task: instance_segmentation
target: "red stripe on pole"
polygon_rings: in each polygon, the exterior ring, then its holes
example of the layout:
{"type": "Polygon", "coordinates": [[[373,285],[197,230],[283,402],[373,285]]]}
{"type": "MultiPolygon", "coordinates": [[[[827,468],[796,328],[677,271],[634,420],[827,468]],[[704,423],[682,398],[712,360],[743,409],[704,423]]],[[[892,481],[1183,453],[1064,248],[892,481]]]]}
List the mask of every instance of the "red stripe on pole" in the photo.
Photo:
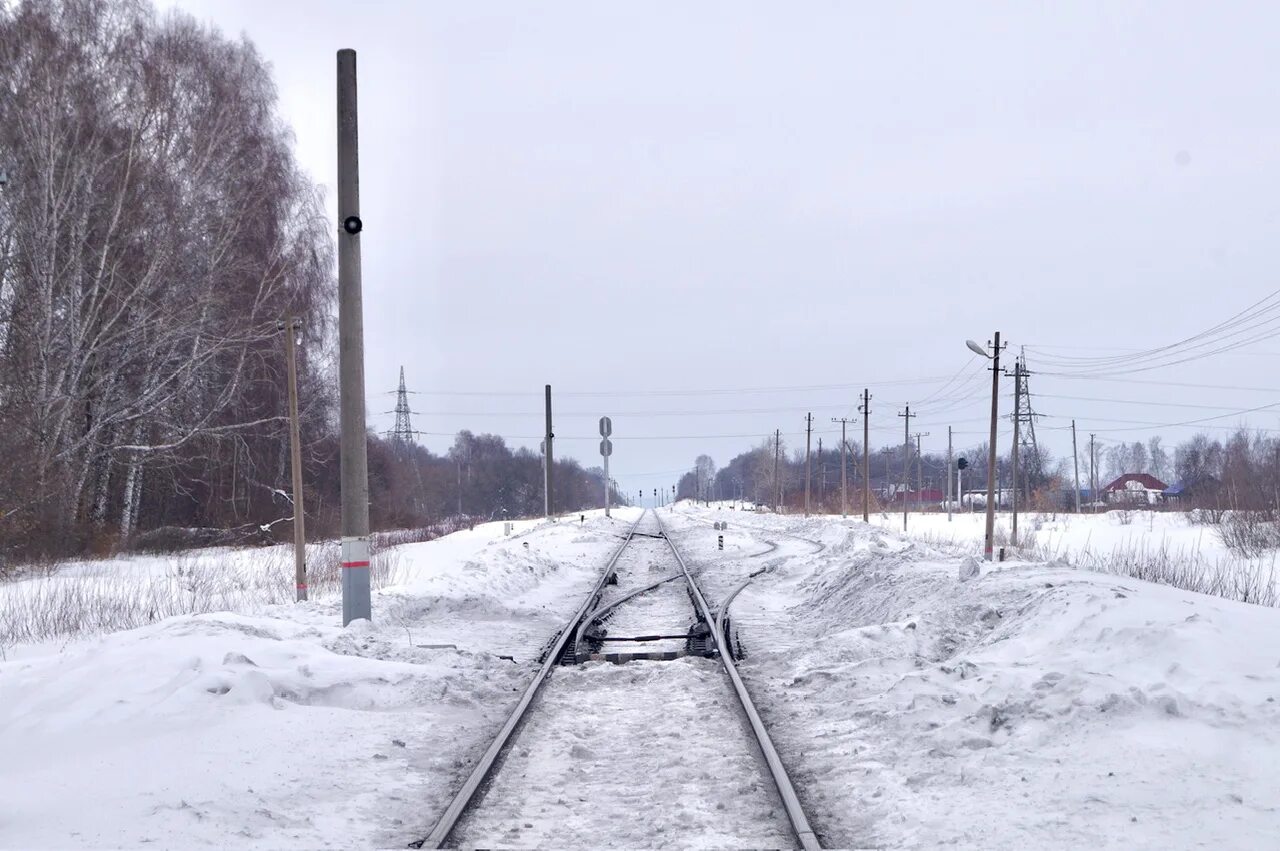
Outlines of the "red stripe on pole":
{"type": "Polygon", "coordinates": [[[296,585],[296,589],[301,590],[305,590],[309,587],[305,583],[301,583],[296,585]]]}
{"type": "Polygon", "coordinates": [[[344,562],[340,565],[344,568],[350,568],[369,567],[370,563],[367,559],[366,561],[360,561],[344,562]]]}

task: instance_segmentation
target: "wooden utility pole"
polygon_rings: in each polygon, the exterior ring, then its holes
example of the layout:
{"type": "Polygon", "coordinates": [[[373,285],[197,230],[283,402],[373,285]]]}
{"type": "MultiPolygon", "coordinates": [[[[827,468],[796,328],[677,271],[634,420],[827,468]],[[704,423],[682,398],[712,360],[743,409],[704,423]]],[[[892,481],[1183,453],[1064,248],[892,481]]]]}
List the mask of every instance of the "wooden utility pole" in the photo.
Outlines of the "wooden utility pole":
{"type": "Polygon", "coordinates": [[[907,494],[909,487],[910,447],[910,438],[909,425],[910,419],[917,415],[911,414],[909,404],[905,406],[905,412],[900,412],[898,416],[904,418],[904,458],[902,488],[903,514],[903,530],[907,531],[908,513],[908,505],[907,494]]]}
{"type": "Polygon", "coordinates": [[[805,466],[805,500],[804,505],[805,517],[809,517],[810,511],[811,471],[810,450],[812,426],[812,413],[806,414],[806,443],[805,466]]]}
{"type": "Polygon", "coordinates": [[[780,439],[780,430],[775,430],[775,452],[773,474],[773,483],[774,497],[773,502],[775,515],[779,513],[779,505],[781,498],[781,484],[779,478],[779,461],[780,439]]]}
{"type": "Polygon", "coordinates": [[[342,617],[344,626],[357,619],[371,619],[369,509],[360,238],[362,227],[359,199],[358,129],[356,52],[350,48],[337,51],[337,141],[338,167],[337,210],[342,223],[338,238],[340,443],[342,617]]]}
{"type": "Polygon", "coordinates": [[[869,522],[869,493],[870,489],[869,468],[869,404],[870,396],[868,390],[864,387],[863,402],[859,409],[863,416],[864,429],[863,460],[863,517],[864,523],[869,522]]]}
{"type": "Polygon", "coordinates": [[[300,328],[300,320],[292,316],[287,316],[284,325],[287,366],[288,404],[290,423],[290,437],[295,565],[296,600],[300,602],[308,599],[305,553],[305,518],[300,439],[299,411],[297,385],[296,354],[296,334],[300,328]]]}
{"type": "Polygon", "coordinates": [[[826,473],[825,462],[823,452],[823,440],[820,436],[818,443],[818,450],[819,482],[819,506],[820,510],[824,510],[825,504],[826,473]]]}
{"type": "Polygon", "coordinates": [[[1000,372],[999,361],[1001,348],[1000,343],[1000,334],[997,330],[994,335],[994,344],[991,356],[993,361],[992,368],[993,378],[989,446],[987,500],[985,524],[984,554],[987,561],[992,561],[994,557],[994,529],[996,486],[998,409],[998,392],[1000,372]]]}
{"type": "Polygon", "coordinates": [[[917,464],[917,510],[922,510],[923,503],[922,453],[921,448],[921,440],[922,436],[929,436],[929,432],[915,434],[917,450],[916,456],[917,464]]]}
{"type": "Polygon", "coordinates": [[[1096,513],[1097,509],[1098,496],[1097,489],[1096,464],[1095,433],[1090,433],[1090,465],[1091,499],[1090,501],[1093,512],[1096,513]]]}
{"type": "Polygon", "coordinates": [[[1076,424],[1074,418],[1071,423],[1072,433],[1073,456],[1074,472],[1074,505],[1076,514],[1080,514],[1080,491],[1079,472],[1076,431],[1076,424]]]}
{"type": "Polygon", "coordinates": [[[841,492],[842,518],[847,518],[847,449],[846,428],[849,420],[846,418],[832,418],[832,422],[838,422],[842,425],[841,438],[841,492]]]}

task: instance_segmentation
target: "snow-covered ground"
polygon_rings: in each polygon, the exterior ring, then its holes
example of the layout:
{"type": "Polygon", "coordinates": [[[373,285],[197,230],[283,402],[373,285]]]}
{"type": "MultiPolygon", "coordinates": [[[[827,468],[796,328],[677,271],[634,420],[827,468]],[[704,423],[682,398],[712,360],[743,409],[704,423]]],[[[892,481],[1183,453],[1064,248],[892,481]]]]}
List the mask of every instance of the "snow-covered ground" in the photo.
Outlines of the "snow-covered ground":
{"type": "MultiPolygon", "coordinates": [[[[1259,566],[1275,566],[1278,556],[1273,552],[1256,558],[1243,558],[1229,549],[1223,541],[1224,525],[1208,523],[1199,512],[1135,510],[1115,510],[1096,513],[1032,512],[1019,514],[1019,543],[1050,560],[1060,559],[1076,564],[1099,563],[1117,555],[1134,557],[1164,552],[1173,557],[1211,563],[1231,561],[1253,563],[1259,566]]],[[[976,552],[981,552],[986,516],[981,512],[955,512],[949,521],[945,512],[910,513],[905,535],[930,543],[973,547],[976,552]]],[[[880,513],[870,515],[871,525],[899,534],[903,529],[902,513],[880,513]]],[[[1011,513],[1003,510],[996,515],[995,535],[998,546],[1008,544],[1011,530],[1011,513]]]]}
{"type": "MultiPolygon", "coordinates": [[[[1116,848],[1275,848],[1280,823],[1280,611],[1045,562],[1010,561],[963,581],[961,553],[852,520],[779,517],[682,504],[662,517],[713,598],[725,594],[756,568],[767,567],[733,603],[733,618],[748,656],[740,667],[827,847],[1116,848]]],[[[170,618],[134,630],[9,648],[0,668],[0,836],[3,848],[198,847],[240,848],[398,847],[423,836],[530,678],[538,651],[582,599],[636,511],[622,510],[618,519],[541,525],[504,539],[500,523],[397,549],[395,583],[375,595],[374,623],[341,628],[336,599],[170,618]]],[[[603,729],[649,699],[670,708],[673,723],[692,724],[714,665],[638,664],[634,698],[615,708],[591,700],[590,666],[559,678],[560,701],[590,733],[578,737],[556,727],[517,743],[514,758],[573,761],[575,745],[597,754],[626,745],[625,729],[603,729]]],[[[626,809],[649,814],[629,835],[651,846],[714,846],[714,835],[684,836],[659,807],[662,762],[651,776],[629,778],[626,809]]],[[[502,845],[588,846],[534,806],[502,845]]],[[[700,805],[733,807],[734,785],[708,776],[700,805]]],[[[709,746],[722,736],[730,764],[742,730],[708,729],[709,746]]],[[[668,770],[680,774],[695,754],[671,753],[668,770]]],[[[584,816],[618,804],[581,801],[584,816]]]]}
{"type": "MultiPolygon", "coordinates": [[[[539,650],[575,607],[638,512],[624,509],[611,522],[593,514],[585,525],[564,521],[507,539],[499,522],[428,543],[398,547],[399,584],[374,594],[374,621],[341,628],[338,600],[261,607],[254,615],[223,613],[176,616],[142,628],[82,639],[10,648],[0,678],[0,846],[16,849],[134,847],[298,848],[395,846],[424,835],[477,750],[482,749],[525,685],[539,650]]],[[[37,582],[95,581],[110,569],[165,571],[163,560],[126,561],[122,566],[98,561],[37,582]]],[[[239,554],[226,570],[243,570],[255,551],[239,554]]],[[[21,595],[5,594],[0,605],[11,606],[21,595]]],[[[223,564],[224,551],[206,555],[223,564]]]]}
{"type": "Polygon", "coordinates": [[[1041,563],[1009,562],[965,582],[958,577],[962,558],[853,521],[747,515],[682,508],[677,514],[693,557],[709,564],[718,557],[704,520],[730,516],[729,536],[776,540],[785,553],[761,559],[773,568],[733,603],[748,659],[740,667],[770,723],[820,835],[831,846],[1008,848],[1275,848],[1280,822],[1280,612],[1138,581],[1041,563]]]}

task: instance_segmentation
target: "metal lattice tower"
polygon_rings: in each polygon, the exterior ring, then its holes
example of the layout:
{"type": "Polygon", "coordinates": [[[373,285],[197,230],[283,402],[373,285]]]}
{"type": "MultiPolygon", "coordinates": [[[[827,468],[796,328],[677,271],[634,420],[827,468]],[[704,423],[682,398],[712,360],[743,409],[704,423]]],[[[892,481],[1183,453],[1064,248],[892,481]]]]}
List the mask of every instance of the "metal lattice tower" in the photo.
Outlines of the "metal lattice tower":
{"type": "Polygon", "coordinates": [[[400,367],[400,378],[395,411],[396,419],[392,437],[393,442],[399,446],[406,446],[413,443],[413,431],[411,423],[411,411],[409,406],[403,366],[400,367]]]}
{"type": "Polygon", "coordinates": [[[1035,430],[1035,420],[1037,416],[1032,407],[1025,352],[1020,355],[1020,381],[1015,388],[1015,404],[1014,415],[1021,423],[1019,438],[1020,447],[1026,459],[1025,473],[1022,477],[1022,485],[1026,490],[1029,499],[1030,489],[1043,483],[1044,478],[1035,430]]]}

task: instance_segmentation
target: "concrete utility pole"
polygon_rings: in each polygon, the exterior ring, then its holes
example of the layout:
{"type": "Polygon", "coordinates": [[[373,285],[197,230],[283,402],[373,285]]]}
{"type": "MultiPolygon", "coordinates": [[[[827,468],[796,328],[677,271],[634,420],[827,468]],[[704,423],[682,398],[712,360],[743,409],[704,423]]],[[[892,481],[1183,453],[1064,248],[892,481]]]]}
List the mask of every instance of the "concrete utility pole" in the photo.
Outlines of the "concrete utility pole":
{"type": "Polygon", "coordinates": [[[984,554],[987,561],[994,560],[994,530],[996,487],[998,407],[998,390],[1000,373],[999,360],[1001,348],[1000,343],[1000,334],[997,330],[994,335],[993,351],[991,355],[993,362],[992,368],[993,378],[989,446],[987,500],[985,524],[984,554]]]}
{"type": "Polygon", "coordinates": [[[952,522],[952,484],[951,471],[953,467],[952,427],[948,425],[947,473],[946,471],[947,492],[946,494],[948,522],[952,522]]]}
{"type": "Polygon", "coordinates": [[[908,513],[908,505],[907,494],[909,487],[910,447],[910,438],[909,425],[910,419],[918,415],[910,413],[909,403],[905,408],[905,412],[900,412],[898,416],[904,418],[904,461],[902,487],[903,509],[903,530],[907,531],[908,513]]]}
{"type": "Polygon", "coordinates": [[[343,626],[357,619],[371,619],[369,515],[369,491],[367,461],[361,266],[360,242],[358,138],[356,51],[346,48],[337,52],[337,128],[338,180],[337,207],[342,226],[338,238],[339,287],[340,428],[341,546],[343,626]]]}
{"type": "Polygon", "coordinates": [[[779,504],[781,497],[781,485],[779,479],[779,459],[780,437],[780,430],[775,430],[775,451],[773,475],[774,500],[773,501],[775,514],[779,513],[779,504]]]}
{"type": "Polygon", "coordinates": [[[812,424],[812,413],[806,414],[806,443],[805,466],[805,501],[804,505],[805,517],[809,517],[810,511],[811,473],[810,451],[812,424]]]}
{"type": "Polygon", "coordinates": [[[545,434],[544,505],[545,519],[550,520],[554,514],[553,493],[553,436],[551,385],[547,384],[545,388],[545,434]]]}
{"type": "Polygon", "coordinates": [[[1019,430],[1021,415],[1021,361],[1015,357],[1015,401],[1011,472],[1011,506],[1012,510],[1011,547],[1018,547],[1018,522],[1019,430]]]}
{"type": "Polygon", "coordinates": [[[289,315],[284,322],[287,366],[288,404],[290,423],[290,438],[295,559],[296,601],[308,600],[305,555],[305,519],[297,383],[295,336],[300,328],[300,320],[289,315]]]}
{"type": "Polygon", "coordinates": [[[847,518],[847,449],[846,428],[849,421],[847,418],[832,418],[832,422],[838,422],[842,425],[841,438],[841,492],[842,518],[847,518]]]}
{"type": "Polygon", "coordinates": [[[1080,493],[1079,470],[1075,419],[1071,423],[1072,431],[1073,458],[1074,470],[1074,504],[1076,513],[1080,514],[1080,493]]]}
{"type": "Polygon", "coordinates": [[[863,404],[858,408],[863,417],[864,428],[863,461],[863,517],[864,523],[869,522],[869,493],[870,489],[869,468],[869,417],[870,413],[869,404],[870,396],[868,390],[864,387],[863,404]]]}

